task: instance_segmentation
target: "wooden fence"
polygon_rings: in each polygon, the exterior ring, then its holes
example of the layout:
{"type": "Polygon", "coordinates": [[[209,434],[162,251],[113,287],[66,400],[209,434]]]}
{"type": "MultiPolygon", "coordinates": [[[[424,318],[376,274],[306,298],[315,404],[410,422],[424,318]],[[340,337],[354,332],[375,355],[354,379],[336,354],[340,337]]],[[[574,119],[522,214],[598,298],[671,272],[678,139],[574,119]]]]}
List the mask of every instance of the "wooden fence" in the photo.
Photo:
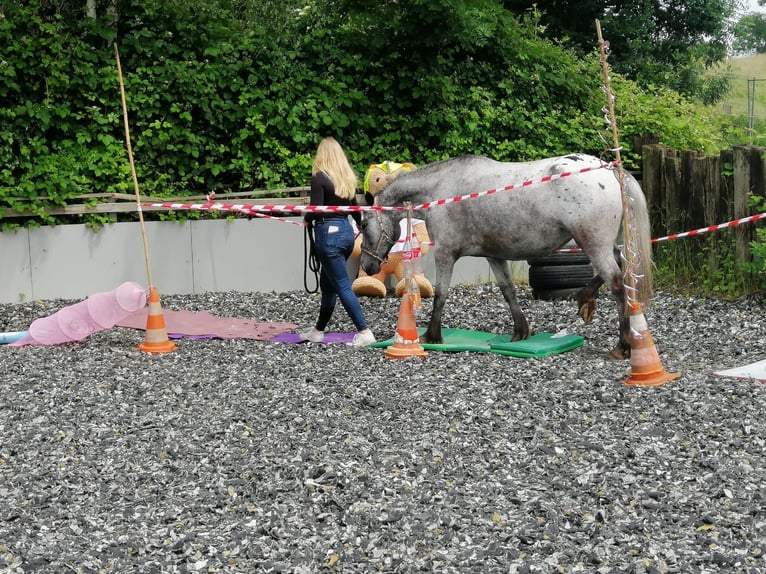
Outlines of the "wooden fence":
{"type": "MultiPolygon", "coordinates": [[[[722,151],[718,156],[706,157],[695,151],[681,151],[659,144],[657,136],[649,135],[634,139],[633,150],[641,150],[641,173],[635,175],[640,178],[651,212],[653,237],[658,237],[712,226],[756,214],[747,201],[751,194],[766,196],[766,148],[744,146],[722,151]]],[[[111,214],[114,218],[119,212],[132,212],[136,210],[135,195],[111,195],[107,197],[97,195],[82,196],[81,201],[96,199],[99,203],[81,203],[44,210],[50,215],[79,215],[91,213],[111,214]]],[[[260,204],[286,203],[304,205],[308,203],[308,186],[278,190],[243,192],[217,195],[215,200],[260,204]]],[[[738,262],[751,262],[750,244],[755,238],[755,224],[748,223],[720,233],[733,233],[736,245],[736,258],[738,262]]],[[[141,198],[146,202],[182,201],[186,202],[205,201],[204,196],[177,198],[141,198]]],[[[2,218],[35,217],[36,213],[32,209],[17,211],[6,208],[2,218]]]]}
{"type": "MultiPolygon", "coordinates": [[[[642,146],[642,165],[641,182],[651,212],[653,233],[654,237],[695,230],[732,221],[756,214],[748,201],[751,195],[766,196],[766,148],[744,146],[722,151],[718,156],[706,157],[695,151],[679,152],[666,146],[652,144],[642,146]]],[[[754,224],[749,223],[733,227],[736,249],[737,262],[751,262],[750,243],[756,237],[754,224]]]]}
{"type": "MultiPolygon", "coordinates": [[[[74,197],[72,204],[42,209],[44,213],[51,216],[78,216],[90,214],[109,214],[115,221],[118,213],[133,213],[137,211],[136,194],[112,194],[93,193],[74,197]]],[[[261,205],[286,204],[297,205],[307,205],[309,201],[310,187],[302,186],[272,190],[258,190],[215,194],[215,201],[219,202],[261,205]]],[[[169,197],[155,197],[141,195],[141,203],[204,203],[210,200],[204,195],[169,197]]],[[[1,219],[37,217],[39,213],[31,208],[19,210],[5,208],[1,219]]],[[[142,207],[143,212],[167,211],[164,207],[142,207]]],[[[29,201],[27,198],[16,197],[15,201],[22,204],[29,201]]]]}

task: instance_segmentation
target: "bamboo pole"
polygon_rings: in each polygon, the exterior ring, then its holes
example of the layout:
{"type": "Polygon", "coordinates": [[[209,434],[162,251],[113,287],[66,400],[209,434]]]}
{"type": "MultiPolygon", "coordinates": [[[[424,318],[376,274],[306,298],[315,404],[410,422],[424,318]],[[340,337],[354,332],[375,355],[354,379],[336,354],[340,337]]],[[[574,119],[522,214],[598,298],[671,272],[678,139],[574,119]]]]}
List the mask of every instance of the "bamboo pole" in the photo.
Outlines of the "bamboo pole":
{"type": "Polygon", "coordinates": [[[612,151],[615,155],[617,175],[621,193],[623,217],[623,232],[625,248],[626,268],[624,280],[627,285],[626,309],[630,310],[636,289],[636,280],[632,272],[634,263],[631,245],[629,218],[629,209],[627,195],[625,190],[624,175],[619,140],[619,133],[614,106],[614,94],[611,88],[606,52],[607,46],[603,38],[599,19],[595,21],[597,31],[600,59],[604,81],[605,94],[607,98],[607,107],[613,143],[612,151]]]}
{"type": "Polygon", "coordinates": [[[139,218],[143,244],[148,285],[150,289],[154,286],[152,278],[147,236],[144,221],[137,176],[134,161],[129,128],[129,123],[123,77],[118,48],[115,42],[114,47],[119,79],[119,83],[123,115],[126,144],[132,177],[136,203],[136,207],[139,218]]]}

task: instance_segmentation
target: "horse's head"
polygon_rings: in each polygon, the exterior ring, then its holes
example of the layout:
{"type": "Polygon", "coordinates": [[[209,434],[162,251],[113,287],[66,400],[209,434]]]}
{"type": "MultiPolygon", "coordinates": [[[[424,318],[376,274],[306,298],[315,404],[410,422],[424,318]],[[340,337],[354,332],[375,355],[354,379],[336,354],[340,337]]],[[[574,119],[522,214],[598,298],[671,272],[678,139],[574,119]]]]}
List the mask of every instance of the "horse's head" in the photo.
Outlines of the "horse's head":
{"type": "Polygon", "coordinates": [[[380,271],[380,267],[384,263],[391,248],[398,239],[399,229],[397,214],[401,217],[399,212],[374,210],[375,211],[366,212],[362,223],[363,239],[360,265],[368,275],[374,275],[380,271]]]}

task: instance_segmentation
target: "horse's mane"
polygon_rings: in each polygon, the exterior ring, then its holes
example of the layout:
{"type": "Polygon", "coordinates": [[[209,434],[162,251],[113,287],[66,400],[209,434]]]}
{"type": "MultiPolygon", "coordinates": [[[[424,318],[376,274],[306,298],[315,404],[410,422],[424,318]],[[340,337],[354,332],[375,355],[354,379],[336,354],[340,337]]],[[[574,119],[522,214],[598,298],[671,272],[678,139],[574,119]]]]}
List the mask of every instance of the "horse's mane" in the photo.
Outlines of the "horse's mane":
{"type": "Polygon", "coordinates": [[[418,203],[427,201],[435,198],[435,193],[441,189],[439,174],[443,171],[447,176],[456,171],[459,173],[464,171],[472,163],[488,159],[481,156],[471,155],[464,155],[427,164],[414,170],[404,173],[390,182],[378,195],[377,203],[381,205],[400,205],[407,201],[418,203]]]}

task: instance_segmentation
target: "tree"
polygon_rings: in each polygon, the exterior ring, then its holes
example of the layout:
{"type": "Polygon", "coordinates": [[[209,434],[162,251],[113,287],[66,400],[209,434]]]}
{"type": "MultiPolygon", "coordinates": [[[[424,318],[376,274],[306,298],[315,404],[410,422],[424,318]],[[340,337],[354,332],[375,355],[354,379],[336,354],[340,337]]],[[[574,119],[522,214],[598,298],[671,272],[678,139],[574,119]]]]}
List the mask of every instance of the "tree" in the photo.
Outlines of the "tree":
{"type": "MultiPolygon", "coordinates": [[[[604,94],[599,62],[593,50],[584,57],[545,38],[534,14],[515,15],[502,7],[501,0],[410,0],[404,10],[401,2],[364,0],[96,0],[96,18],[87,17],[85,0],[27,0],[0,3],[0,45],[4,46],[0,76],[0,218],[4,207],[61,205],[81,194],[130,191],[131,180],[126,160],[113,43],[119,44],[138,179],[145,194],[163,196],[305,184],[317,142],[326,134],[340,138],[360,173],[372,162],[393,159],[422,163],[473,152],[505,160],[523,160],[577,151],[602,152],[604,94]]],[[[624,145],[630,146],[631,136],[657,132],[668,145],[698,149],[712,137],[707,117],[660,88],[644,92],[632,82],[619,83],[616,73],[612,81],[618,92],[624,145]]]]}
{"type": "Polygon", "coordinates": [[[744,16],[737,22],[733,29],[732,34],[734,38],[732,47],[735,53],[766,53],[766,15],[753,13],[744,16]]]}
{"type": "Polygon", "coordinates": [[[740,0],[641,0],[634,2],[617,2],[606,0],[588,0],[581,2],[563,0],[503,0],[503,6],[516,13],[534,9],[541,12],[541,23],[546,26],[546,36],[562,41],[584,54],[596,48],[595,20],[599,19],[606,39],[611,45],[610,62],[613,69],[644,86],[663,85],[704,101],[712,97],[704,74],[712,65],[726,59],[728,22],[740,5],[740,0]]]}
{"type": "Polygon", "coordinates": [[[580,125],[581,116],[598,115],[603,100],[595,107],[599,78],[598,69],[572,52],[538,37],[535,20],[525,15],[516,16],[503,8],[499,0],[411,0],[403,10],[400,3],[369,0],[318,0],[312,5],[315,11],[304,16],[311,25],[305,32],[304,58],[312,59],[349,85],[355,85],[360,92],[355,115],[373,123],[348,126],[365,149],[381,142],[381,126],[401,133],[385,136],[411,152],[411,158],[437,150],[444,154],[450,149],[520,159],[582,146],[573,142],[591,128],[580,125]],[[538,112],[546,117],[539,122],[531,118],[538,112]]]}

